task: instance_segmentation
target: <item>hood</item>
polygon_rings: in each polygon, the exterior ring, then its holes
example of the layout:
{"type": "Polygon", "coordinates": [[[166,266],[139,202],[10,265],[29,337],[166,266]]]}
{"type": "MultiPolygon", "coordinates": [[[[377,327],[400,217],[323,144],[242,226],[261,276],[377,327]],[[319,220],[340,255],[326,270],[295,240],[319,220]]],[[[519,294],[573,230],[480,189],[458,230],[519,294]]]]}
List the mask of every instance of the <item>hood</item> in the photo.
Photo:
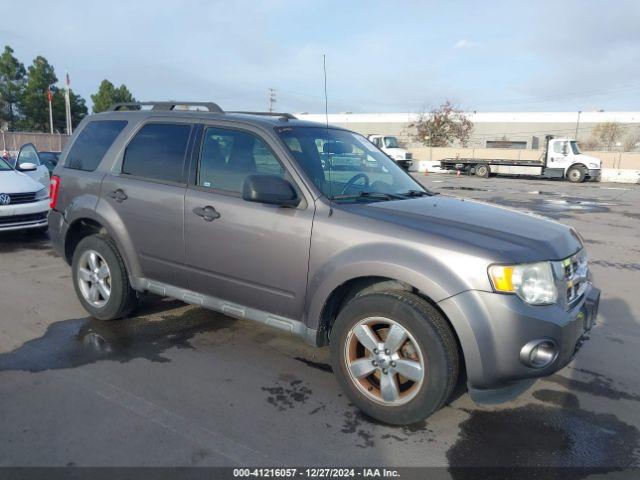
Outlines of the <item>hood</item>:
{"type": "Polygon", "coordinates": [[[0,171],[0,193],[6,193],[10,194],[15,193],[26,193],[40,191],[43,187],[43,185],[37,182],[27,175],[23,173],[12,170],[10,171],[0,171]]]}
{"type": "Polygon", "coordinates": [[[577,160],[583,163],[588,167],[590,167],[589,163],[597,164],[599,169],[600,167],[601,169],[601,161],[599,158],[583,154],[580,154],[576,156],[577,160]]]}
{"type": "Polygon", "coordinates": [[[431,237],[426,241],[435,241],[452,249],[483,251],[489,253],[492,258],[517,263],[564,259],[582,248],[582,243],[574,230],[567,226],[540,216],[522,213],[514,210],[481,202],[438,195],[429,197],[354,205],[348,208],[357,210],[359,214],[371,217],[409,229],[421,231],[431,237]]]}

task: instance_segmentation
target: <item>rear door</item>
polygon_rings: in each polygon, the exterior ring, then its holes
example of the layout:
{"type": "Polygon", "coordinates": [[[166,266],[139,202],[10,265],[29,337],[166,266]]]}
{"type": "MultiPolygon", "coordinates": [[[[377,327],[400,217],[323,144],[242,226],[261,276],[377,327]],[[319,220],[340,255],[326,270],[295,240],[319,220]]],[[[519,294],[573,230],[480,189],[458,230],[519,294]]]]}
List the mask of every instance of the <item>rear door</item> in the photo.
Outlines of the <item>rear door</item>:
{"type": "Polygon", "coordinates": [[[186,193],[185,210],[186,262],[189,270],[190,289],[219,299],[297,320],[302,315],[306,290],[309,253],[314,204],[306,199],[297,182],[274,152],[278,147],[254,131],[205,125],[194,177],[186,193]],[[241,195],[244,179],[251,174],[275,175],[288,179],[304,200],[298,208],[288,208],[244,201],[241,195]],[[207,208],[214,214],[206,219],[194,212],[207,208]]]}
{"type": "Polygon", "coordinates": [[[101,198],[112,206],[124,223],[126,234],[130,237],[139,260],[143,275],[147,278],[183,288],[188,285],[184,266],[185,257],[184,242],[184,199],[186,188],[186,160],[194,125],[187,123],[154,121],[144,124],[133,136],[124,150],[121,171],[108,174],[103,180],[101,198]]]}

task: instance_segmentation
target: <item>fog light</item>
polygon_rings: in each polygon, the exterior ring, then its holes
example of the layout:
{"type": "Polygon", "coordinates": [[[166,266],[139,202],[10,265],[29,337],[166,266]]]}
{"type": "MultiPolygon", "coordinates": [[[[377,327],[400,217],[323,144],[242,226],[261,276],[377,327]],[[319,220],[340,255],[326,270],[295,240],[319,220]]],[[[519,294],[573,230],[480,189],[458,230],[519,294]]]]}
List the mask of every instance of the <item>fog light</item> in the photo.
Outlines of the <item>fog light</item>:
{"type": "Polygon", "coordinates": [[[543,368],[554,362],[558,354],[557,346],[554,341],[547,339],[540,339],[529,342],[521,348],[520,357],[521,361],[527,366],[534,368],[543,368]]]}

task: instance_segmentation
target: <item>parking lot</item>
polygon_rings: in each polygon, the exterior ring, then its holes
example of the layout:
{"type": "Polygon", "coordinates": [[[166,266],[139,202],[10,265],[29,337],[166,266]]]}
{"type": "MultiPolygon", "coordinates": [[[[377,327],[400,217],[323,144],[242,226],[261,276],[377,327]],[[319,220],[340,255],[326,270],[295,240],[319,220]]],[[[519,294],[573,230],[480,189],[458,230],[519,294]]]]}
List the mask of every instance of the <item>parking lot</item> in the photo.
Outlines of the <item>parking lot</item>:
{"type": "Polygon", "coordinates": [[[640,186],[634,185],[591,183],[575,185],[558,181],[415,174],[419,181],[437,193],[476,199],[547,216],[575,227],[584,238],[595,280],[603,293],[597,325],[574,361],[559,373],[541,381],[516,401],[498,406],[477,406],[463,393],[425,422],[411,427],[392,427],[369,420],[348,403],[330,372],[327,349],[314,349],[279,331],[166,299],[148,296],[134,318],[105,324],[88,318],[75,297],[68,266],[50,250],[48,238],[24,233],[0,234],[0,465],[7,466],[340,465],[365,466],[544,466],[621,467],[640,466],[640,379],[637,372],[640,361],[640,186]]]}

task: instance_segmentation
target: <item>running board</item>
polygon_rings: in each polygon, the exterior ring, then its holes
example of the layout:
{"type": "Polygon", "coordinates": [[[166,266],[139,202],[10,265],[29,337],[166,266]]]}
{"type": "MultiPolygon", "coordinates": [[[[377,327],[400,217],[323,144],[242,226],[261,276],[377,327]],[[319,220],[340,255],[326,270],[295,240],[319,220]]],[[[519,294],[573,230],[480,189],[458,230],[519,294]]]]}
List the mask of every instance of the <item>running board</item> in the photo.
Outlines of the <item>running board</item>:
{"type": "Polygon", "coordinates": [[[316,330],[308,328],[302,322],[234,303],[211,296],[202,294],[186,289],[144,278],[130,278],[132,286],[137,291],[148,291],[162,296],[175,298],[189,304],[204,307],[235,318],[251,320],[289,333],[302,338],[311,345],[316,345],[316,330]]]}

